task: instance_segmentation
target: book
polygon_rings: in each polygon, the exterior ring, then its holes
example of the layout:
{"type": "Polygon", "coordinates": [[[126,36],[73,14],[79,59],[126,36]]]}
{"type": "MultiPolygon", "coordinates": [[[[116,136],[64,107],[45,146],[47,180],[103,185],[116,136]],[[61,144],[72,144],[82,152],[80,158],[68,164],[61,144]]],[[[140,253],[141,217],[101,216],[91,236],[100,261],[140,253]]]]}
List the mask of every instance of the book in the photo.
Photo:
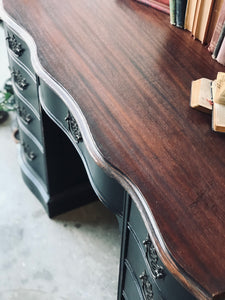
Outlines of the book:
{"type": "Polygon", "coordinates": [[[217,44],[222,28],[225,21],[225,1],[223,0],[222,5],[220,9],[218,19],[212,36],[208,49],[211,53],[213,53],[217,44]]]}
{"type": "Polygon", "coordinates": [[[167,14],[170,14],[169,1],[170,0],[135,0],[143,4],[150,6],[167,14]]]}
{"type": "Polygon", "coordinates": [[[189,31],[192,32],[193,25],[195,13],[197,2],[197,0],[188,0],[187,5],[186,11],[185,18],[184,28],[189,31]]]}
{"type": "Polygon", "coordinates": [[[215,131],[221,132],[225,132],[225,105],[216,103],[213,107],[212,122],[212,129],[215,131]]]}
{"type": "Polygon", "coordinates": [[[195,31],[193,33],[194,38],[197,39],[203,43],[205,43],[209,25],[211,17],[212,10],[214,2],[214,0],[208,0],[206,1],[199,1],[198,15],[196,17],[195,31]]]}
{"type": "Polygon", "coordinates": [[[172,25],[176,25],[176,0],[171,0],[169,1],[170,13],[170,22],[172,25]]]}
{"type": "Polygon", "coordinates": [[[193,81],[192,82],[191,91],[190,106],[199,110],[207,113],[211,113],[212,109],[212,104],[213,96],[212,85],[213,81],[209,79],[205,78],[200,78],[200,79],[193,81]]]}
{"type": "Polygon", "coordinates": [[[193,37],[195,37],[195,33],[197,28],[198,20],[199,13],[200,9],[201,3],[202,0],[197,0],[196,6],[195,9],[193,24],[192,29],[192,33],[193,37]]]}
{"type": "Polygon", "coordinates": [[[210,44],[210,42],[212,39],[213,33],[215,29],[218,19],[220,11],[221,11],[222,5],[224,1],[225,0],[214,0],[214,2],[212,10],[211,17],[210,21],[206,38],[206,44],[210,44]]]}
{"type": "Polygon", "coordinates": [[[216,59],[217,62],[223,65],[225,65],[225,39],[224,37],[221,45],[217,56],[216,59]]]}
{"type": "Polygon", "coordinates": [[[184,28],[184,24],[185,16],[186,12],[187,0],[177,0],[175,1],[176,5],[176,26],[180,28],[184,28]]]}
{"type": "Polygon", "coordinates": [[[219,35],[219,37],[214,50],[212,56],[213,59],[216,59],[218,54],[224,38],[225,34],[225,21],[222,27],[221,31],[219,35]]]}
{"type": "Polygon", "coordinates": [[[215,94],[213,102],[212,122],[212,128],[214,131],[225,132],[225,73],[221,72],[220,71],[217,75],[216,81],[215,94]]]}

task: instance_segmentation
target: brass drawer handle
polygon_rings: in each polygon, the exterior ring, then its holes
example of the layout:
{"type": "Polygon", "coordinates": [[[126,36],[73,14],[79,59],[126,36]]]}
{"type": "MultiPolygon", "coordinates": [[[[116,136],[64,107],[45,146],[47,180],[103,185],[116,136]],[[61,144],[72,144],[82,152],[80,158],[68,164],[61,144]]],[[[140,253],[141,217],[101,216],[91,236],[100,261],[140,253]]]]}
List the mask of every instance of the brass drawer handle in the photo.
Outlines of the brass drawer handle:
{"type": "Polygon", "coordinates": [[[154,278],[157,279],[161,279],[165,277],[164,267],[158,265],[158,255],[152,242],[149,236],[149,234],[146,239],[143,242],[143,243],[145,247],[145,253],[151,270],[154,278]]]}
{"type": "Polygon", "coordinates": [[[142,288],[145,300],[153,300],[153,290],[152,285],[148,279],[148,277],[146,273],[146,271],[144,271],[139,277],[142,283],[142,288]]]}
{"type": "Polygon", "coordinates": [[[26,157],[29,161],[32,161],[38,156],[31,150],[29,145],[23,141],[21,141],[21,145],[23,146],[24,153],[26,157]]]}
{"type": "Polygon", "coordinates": [[[13,69],[15,70],[11,73],[15,82],[17,85],[21,90],[25,90],[28,86],[29,85],[26,80],[26,78],[23,78],[23,77],[20,71],[16,69],[13,69]]]}
{"type": "Polygon", "coordinates": [[[65,120],[67,123],[68,129],[74,138],[76,143],[80,143],[78,142],[82,141],[82,136],[77,123],[75,119],[68,110],[68,113],[66,117],[65,116],[65,120]]]}
{"type": "Polygon", "coordinates": [[[27,125],[31,123],[33,119],[30,113],[29,114],[25,108],[18,105],[17,108],[17,112],[20,117],[25,124],[27,125]]]}
{"type": "Polygon", "coordinates": [[[31,123],[33,119],[31,115],[31,114],[26,111],[25,107],[22,107],[18,105],[17,108],[18,115],[19,115],[23,122],[27,125],[31,123]]]}
{"type": "Polygon", "coordinates": [[[6,38],[7,42],[8,40],[8,45],[9,47],[14,53],[17,57],[20,57],[23,53],[25,50],[24,48],[23,50],[21,43],[17,41],[16,37],[14,35],[10,35],[8,32],[8,36],[6,38]]]}

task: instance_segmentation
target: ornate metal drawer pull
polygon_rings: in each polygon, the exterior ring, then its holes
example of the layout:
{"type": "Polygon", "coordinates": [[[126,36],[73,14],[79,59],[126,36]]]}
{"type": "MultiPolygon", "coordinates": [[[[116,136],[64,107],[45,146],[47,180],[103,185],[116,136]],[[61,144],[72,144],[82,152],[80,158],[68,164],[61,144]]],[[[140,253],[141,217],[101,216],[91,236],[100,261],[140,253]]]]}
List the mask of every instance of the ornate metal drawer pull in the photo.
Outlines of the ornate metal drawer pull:
{"type": "Polygon", "coordinates": [[[21,90],[25,90],[28,86],[29,85],[26,80],[26,78],[23,78],[23,77],[20,71],[15,69],[14,70],[12,73],[12,77],[13,75],[14,80],[17,85],[21,90]]]}
{"type": "Polygon", "coordinates": [[[18,105],[17,108],[18,115],[19,115],[23,122],[27,125],[31,123],[33,119],[30,113],[27,112],[25,108],[18,105]]]}
{"type": "Polygon", "coordinates": [[[82,141],[82,136],[77,123],[75,119],[68,110],[68,113],[66,117],[65,118],[66,123],[67,121],[68,129],[74,138],[76,143],[80,143],[78,142],[82,141]]]}
{"type": "Polygon", "coordinates": [[[26,157],[29,161],[32,161],[37,157],[35,153],[31,150],[29,145],[23,141],[21,141],[21,145],[23,146],[24,153],[26,157]]]}
{"type": "Polygon", "coordinates": [[[153,291],[152,284],[149,282],[148,277],[146,273],[146,271],[144,271],[139,277],[142,282],[142,288],[145,299],[146,300],[153,300],[153,291]]]}
{"type": "Polygon", "coordinates": [[[165,277],[165,273],[163,267],[158,265],[158,256],[154,246],[149,236],[149,234],[144,242],[143,240],[143,244],[145,245],[145,249],[146,257],[147,259],[153,275],[155,279],[160,279],[165,277]]]}
{"type": "Polygon", "coordinates": [[[17,41],[14,35],[10,35],[8,32],[8,37],[7,35],[6,40],[8,40],[8,45],[9,47],[14,53],[17,57],[21,56],[25,50],[24,48],[23,50],[21,43],[17,41]]]}

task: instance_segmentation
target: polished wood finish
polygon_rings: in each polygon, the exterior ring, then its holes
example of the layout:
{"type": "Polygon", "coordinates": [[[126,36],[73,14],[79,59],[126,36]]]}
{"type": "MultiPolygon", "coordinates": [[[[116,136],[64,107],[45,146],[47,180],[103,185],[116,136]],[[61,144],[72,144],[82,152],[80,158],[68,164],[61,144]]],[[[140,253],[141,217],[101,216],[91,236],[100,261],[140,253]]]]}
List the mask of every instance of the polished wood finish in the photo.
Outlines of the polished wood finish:
{"type": "MultiPolygon", "coordinates": [[[[201,77],[214,79],[218,71],[224,71],[224,68],[212,60],[206,48],[196,41],[186,32],[169,25],[169,16],[130,0],[69,0],[65,1],[53,0],[16,0],[3,0],[4,7],[8,14],[22,27],[28,31],[36,43],[40,62],[47,72],[69,92],[79,107],[88,125],[96,147],[106,165],[106,169],[112,172],[131,194],[140,210],[162,260],[169,270],[199,299],[225,299],[225,207],[224,203],[225,187],[225,136],[211,131],[211,117],[189,107],[191,81],[201,77]]],[[[85,132],[82,132],[84,140],[86,142],[85,132]]]]}

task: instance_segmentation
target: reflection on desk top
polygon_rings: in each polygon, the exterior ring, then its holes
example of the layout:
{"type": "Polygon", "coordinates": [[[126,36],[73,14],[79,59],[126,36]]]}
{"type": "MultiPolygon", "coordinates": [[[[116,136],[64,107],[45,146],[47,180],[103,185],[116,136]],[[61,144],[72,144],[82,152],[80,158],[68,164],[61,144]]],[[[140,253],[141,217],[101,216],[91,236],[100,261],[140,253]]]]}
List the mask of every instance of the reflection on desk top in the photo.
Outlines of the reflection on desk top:
{"type": "MultiPolygon", "coordinates": [[[[60,92],[61,86],[70,94],[72,101],[67,104],[77,118],[83,137],[96,161],[115,176],[132,196],[137,204],[163,261],[169,270],[178,278],[200,299],[225,299],[225,207],[224,203],[225,187],[225,136],[211,131],[211,117],[189,107],[191,81],[203,77],[214,79],[218,71],[224,71],[224,68],[212,60],[206,48],[192,38],[189,33],[169,25],[169,16],[131,0],[16,0],[3,0],[4,8],[17,24],[28,31],[35,41],[38,57],[42,66],[55,81],[54,89],[60,92]],[[80,110],[75,109],[74,102],[80,110]],[[98,162],[97,152],[101,158],[98,162]]],[[[41,68],[36,64],[36,73],[41,76],[41,68]]]]}

